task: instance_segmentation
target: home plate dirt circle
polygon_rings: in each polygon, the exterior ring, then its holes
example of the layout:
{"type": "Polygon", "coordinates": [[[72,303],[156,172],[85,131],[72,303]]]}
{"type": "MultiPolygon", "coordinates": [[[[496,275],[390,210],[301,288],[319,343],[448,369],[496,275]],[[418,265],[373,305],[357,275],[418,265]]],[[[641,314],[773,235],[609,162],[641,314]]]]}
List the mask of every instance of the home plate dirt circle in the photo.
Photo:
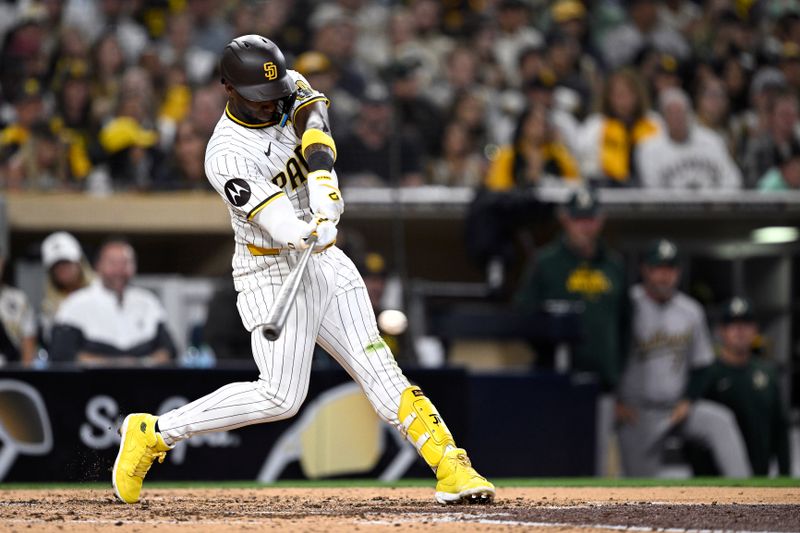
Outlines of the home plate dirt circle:
{"type": "Polygon", "coordinates": [[[152,532],[183,531],[318,531],[327,533],[345,531],[502,531],[519,530],[542,531],[596,530],[663,531],[791,531],[800,533],[800,488],[678,487],[621,488],[529,488],[499,487],[497,501],[491,505],[440,505],[434,502],[432,489],[416,488],[371,488],[145,489],[141,503],[126,506],[114,500],[110,489],[20,490],[0,490],[0,531],[152,532]]]}

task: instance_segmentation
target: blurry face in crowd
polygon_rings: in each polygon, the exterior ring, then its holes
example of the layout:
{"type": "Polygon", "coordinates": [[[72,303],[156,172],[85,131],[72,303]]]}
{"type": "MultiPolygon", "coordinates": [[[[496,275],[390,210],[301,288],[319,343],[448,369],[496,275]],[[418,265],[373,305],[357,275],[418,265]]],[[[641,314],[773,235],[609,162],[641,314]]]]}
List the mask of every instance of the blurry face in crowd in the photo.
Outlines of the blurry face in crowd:
{"type": "Polygon", "coordinates": [[[502,31],[510,33],[516,31],[527,24],[528,15],[527,10],[523,7],[518,7],[508,7],[500,10],[498,17],[499,26],[502,31]]]}
{"type": "Polygon", "coordinates": [[[415,35],[415,29],[414,20],[411,14],[407,11],[398,11],[391,16],[389,29],[391,42],[394,44],[400,44],[408,42],[414,39],[415,35]]]}
{"type": "Polygon", "coordinates": [[[70,261],[62,260],[54,264],[50,269],[50,274],[52,282],[58,289],[63,290],[71,291],[79,287],[82,281],[82,271],[79,263],[70,261]]]}
{"type": "Polygon", "coordinates": [[[125,243],[113,242],[104,246],[100,253],[96,266],[97,272],[105,287],[110,290],[121,294],[137,271],[134,251],[131,246],[125,243]]]}
{"type": "Polygon", "coordinates": [[[523,138],[528,142],[538,145],[546,142],[548,137],[548,117],[544,107],[537,107],[532,109],[525,120],[523,127],[523,138]]]}
{"type": "Polygon", "coordinates": [[[687,106],[684,102],[674,100],[667,103],[662,111],[663,117],[666,124],[669,136],[674,141],[679,142],[683,142],[688,138],[689,128],[689,114],[687,106]]]}
{"type": "Polygon", "coordinates": [[[458,123],[451,123],[445,131],[443,143],[443,151],[445,155],[452,156],[461,156],[467,154],[469,151],[469,140],[468,135],[464,126],[458,123]]]}
{"type": "Polygon", "coordinates": [[[787,140],[792,138],[794,131],[794,127],[798,120],[798,106],[796,98],[786,95],[781,95],[774,104],[772,115],[772,130],[773,136],[780,140],[787,140]]]}
{"type": "Polygon", "coordinates": [[[188,172],[188,176],[194,178],[203,178],[202,172],[204,157],[205,143],[192,123],[188,121],[184,121],[179,125],[177,130],[174,148],[176,157],[179,164],[184,170],[188,172]]]}
{"type": "Polygon", "coordinates": [[[781,167],[781,173],[786,184],[793,189],[800,189],[800,157],[794,157],[781,167]]]}
{"type": "Polygon", "coordinates": [[[609,101],[612,112],[618,118],[624,121],[632,120],[637,107],[638,96],[634,89],[626,79],[620,76],[615,76],[610,81],[611,85],[609,95],[609,101]]]}
{"type": "Polygon", "coordinates": [[[29,127],[41,119],[44,114],[44,105],[42,99],[37,96],[35,97],[28,97],[18,102],[15,106],[17,117],[17,122],[23,126],[29,127]]]}
{"type": "Polygon", "coordinates": [[[388,102],[364,101],[361,106],[361,123],[367,125],[376,132],[383,133],[388,133],[390,126],[391,112],[391,108],[388,102]]]}
{"type": "Polygon", "coordinates": [[[432,0],[418,0],[412,4],[413,17],[418,31],[425,32],[436,31],[439,25],[440,19],[440,6],[439,2],[432,0]]]}
{"type": "Polygon", "coordinates": [[[758,334],[758,328],[756,322],[746,321],[735,321],[731,323],[722,325],[719,330],[723,348],[740,355],[750,355],[753,344],[758,334]]]}
{"type": "Polygon", "coordinates": [[[574,218],[564,213],[561,219],[567,238],[575,247],[582,249],[594,248],[604,225],[604,217],[600,216],[574,218]]]}
{"type": "Polygon", "coordinates": [[[653,0],[640,0],[629,8],[629,15],[633,23],[640,28],[645,29],[649,29],[656,24],[658,15],[657,8],[657,3],[653,0]]]}
{"type": "Polygon", "coordinates": [[[90,94],[90,86],[86,79],[73,79],[65,82],[63,89],[64,112],[71,118],[78,119],[83,112],[89,100],[90,94]]]}
{"type": "Polygon", "coordinates": [[[124,64],[124,60],[121,49],[117,40],[113,35],[108,35],[101,40],[98,44],[97,57],[98,69],[101,74],[108,75],[114,74],[120,71],[124,64]]]}
{"type": "Polygon", "coordinates": [[[475,58],[471,51],[464,49],[457,49],[452,54],[448,63],[448,77],[452,86],[456,88],[468,88],[474,84],[476,79],[476,70],[477,66],[475,58]]]}
{"type": "Polygon", "coordinates": [[[728,111],[728,100],[727,95],[721,82],[717,79],[710,79],[704,83],[702,88],[698,94],[697,103],[697,113],[709,126],[721,126],[728,111]]]}
{"type": "Polygon", "coordinates": [[[335,89],[336,79],[336,74],[331,70],[309,73],[306,77],[310,85],[320,92],[330,95],[331,91],[335,89]]]}
{"type": "Polygon", "coordinates": [[[475,128],[484,123],[485,111],[485,105],[483,100],[474,94],[470,93],[462,96],[456,104],[454,112],[455,118],[470,128],[475,128]]]}
{"type": "Polygon", "coordinates": [[[58,163],[60,152],[60,147],[58,143],[55,139],[48,137],[38,137],[36,144],[36,158],[38,166],[43,169],[54,168],[58,163]]]}
{"type": "Polygon", "coordinates": [[[680,275],[680,270],[676,266],[664,265],[644,265],[642,268],[642,277],[644,286],[648,294],[657,301],[667,301],[672,297],[677,287],[680,275]]]}

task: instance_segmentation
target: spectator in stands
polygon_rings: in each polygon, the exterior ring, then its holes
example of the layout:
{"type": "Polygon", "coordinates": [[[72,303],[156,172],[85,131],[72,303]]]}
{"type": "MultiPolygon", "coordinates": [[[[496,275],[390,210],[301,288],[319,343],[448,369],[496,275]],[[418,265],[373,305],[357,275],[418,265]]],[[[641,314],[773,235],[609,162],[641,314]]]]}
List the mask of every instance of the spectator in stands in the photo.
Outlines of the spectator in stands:
{"type": "Polygon", "coordinates": [[[713,362],[714,356],[703,310],[699,303],[677,289],[680,276],[677,248],[670,240],[660,239],[648,246],[641,269],[642,283],[631,288],[632,316],[631,351],[619,386],[616,410],[623,467],[626,475],[633,477],[655,477],[661,475],[662,457],[666,437],[675,434],[692,441],[698,441],[710,449],[721,472],[729,477],[748,477],[750,470],[743,440],[730,411],[723,406],[699,399],[702,392],[701,371],[713,362]]]}
{"type": "Polygon", "coordinates": [[[560,140],[569,150],[574,155],[578,153],[578,136],[580,125],[573,114],[559,107],[556,103],[555,93],[557,79],[550,70],[545,68],[539,72],[531,79],[526,82],[524,89],[524,95],[529,106],[540,106],[548,110],[549,118],[560,140]]]}
{"type": "Polygon", "coordinates": [[[43,98],[43,88],[39,80],[31,78],[23,82],[17,89],[19,93],[11,93],[10,98],[13,102],[13,112],[14,120],[0,132],[0,162],[8,162],[9,158],[20,150],[30,139],[31,130],[35,125],[45,122],[47,117],[45,110],[43,98]]]}
{"type": "Polygon", "coordinates": [[[344,186],[360,185],[365,186],[390,186],[394,185],[413,186],[424,184],[421,163],[421,154],[415,140],[403,135],[396,135],[391,125],[391,105],[387,91],[383,86],[374,85],[368,88],[362,103],[360,112],[350,134],[338,142],[338,156],[336,169],[344,186]],[[393,157],[392,143],[399,143],[398,150],[393,157]]]}
{"type": "Polygon", "coordinates": [[[421,73],[419,65],[414,59],[394,62],[384,73],[390,85],[391,97],[394,103],[396,127],[406,137],[418,139],[423,157],[427,159],[440,153],[443,123],[438,109],[421,91],[421,73]]]}
{"type": "Polygon", "coordinates": [[[77,182],[73,178],[70,171],[68,147],[51,129],[49,125],[43,123],[39,123],[30,128],[26,141],[16,153],[9,159],[8,166],[6,187],[10,190],[65,190],[77,187],[77,182]]]}
{"type": "Polygon", "coordinates": [[[224,6],[213,0],[189,0],[187,4],[188,10],[192,17],[194,31],[192,45],[217,55],[233,37],[232,30],[222,11],[224,6]]]}
{"type": "Polygon", "coordinates": [[[71,362],[88,366],[140,366],[149,367],[168,363],[174,355],[175,349],[166,327],[165,309],[151,292],[129,285],[136,271],[135,251],[128,242],[120,238],[112,238],[104,243],[99,249],[95,266],[98,278],[86,287],[71,294],[63,301],[56,315],[53,331],[50,355],[52,362],[71,362]]]}
{"type": "Polygon", "coordinates": [[[579,158],[584,178],[596,181],[599,185],[616,186],[629,186],[635,183],[634,153],[642,142],[658,133],[659,127],[656,118],[650,113],[648,100],[644,87],[636,73],[631,70],[622,70],[612,74],[608,79],[603,93],[599,112],[587,118],[579,133],[579,158]]]}
{"type": "Polygon", "coordinates": [[[578,43],[584,55],[582,61],[591,59],[592,68],[596,68],[602,60],[602,55],[595,47],[591,34],[586,6],[581,0],[557,0],[552,4],[550,12],[554,30],[570,36],[578,43]]]}
{"type": "MultiPolygon", "coordinates": [[[[601,241],[600,236],[604,221],[597,198],[590,189],[579,188],[571,195],[567,204],[559,212],[558,217],[564,231],[563,236],[540,251],[537,257],[526,266],[515,300],[519,307],[530,312],[544,310],[553,304],[563,303],[581,313],[582,340],[574,346],[571,355],[571,371],[576,372],[589,372],[597,377],[603,390],[611,392],[617,385],[626,348],[629,323],[626,275],[622,259],[601,241]]],[[[553,365],[553,354],[537,352],[537,357],[547,362],[544,367],[553,365]]]]}
{"type": "Polygon", "coordinates": [[[79,3],[69,2],[65,14],[65,24],[79,28],[96,47],[102,41],[104,33],[112,29],[126,62],[131,64],[135,63],[146,46],[148,41],[147,30],[132,17],[131,3],[120,0],[105,0],[101,2],[85,2],[79,3]]]}
{"type": "Polygon", "coordinates": [[[561,109],[576,116],[584,116],[591,104],[591,95],[593,71],[593,66],[586,66],[586,61],[581,61],[581,43],[569,34],[559,31],[553,31],[548,34],[546,44],[546,62],[555,79],[555,98],[557,106],[561,109]]]}
{"type": "Polygon", "coordinates": [[[458,46],[446,55],[444,69],[434,81],[432,86],[427,91],[427,96],[442,110],[446,110],[451,107],[457,94],[467,90],[479,84],[479,74],[478,61],[473,51],[464,46],[458,46]]]}
{"type": "Polygon", "coordinates": [[[494,190],[506,190],[515,187],[529,187],[541,184],[547,176],[572,180],[580,179],[577,163],[555,132],[546,108],[539,106],[531,106],[523,112],[518,121],[511,146],[501,148],[494,158],[487,174],[485,182],[487,188],[494,190]]]}
{"type": "Polygon", "coordinates": [[[361,98],[364,94],[369,81],[363,71],[355,53],[355,44],[358,38],[358,30],[353,21],[344,15],[334,11],[321,17],[312,24],[313,32],[310,44],[312,49],[323,53],[334,65],[339,75],[339,87],[357,98],[361,98]]]}
{"type": "Polygon", "coordinates": [[[694,99],[696,120],[698,124],[712,130],[724,140],[730,154],[736,154],[736,147],[741,140],[743,133],[742,128],[735,125],[731,119],[728,95],[723,84],[719,78],[710,74],[699,83],[694,99]]]}
{"type": "Polygon", "coordinates": [[[327,109],[331,123],[331,129],[336,133],[337,137],[346,135],[350,130],[352,123],[355,119],[360,105],[358,100],[338,86],[339,75],[331,61],[322,53],[315,51],[308,51],[298,56],[293,67],[308,80],[310,86],[327,96],[330,101],[335,101],[336,105],[327,109]]]}
{"type": "Polygon", "coordinates": [[[776,150],[775,159],[777,164],[765,173],[758,183],[757,188],[761,191],[767,192],[772,191],[779,191],[796,190],[800,189],[800,141],[794,139],[790,144],[787,151],[776,150]]]}
{"type": "Polygon", "coordinates": [[[759,179],[771,168],[775,165],[778,151],[788,153],[792,142],[797,141],[796,129],[798,122],[798,103],[796,95],[791,90],[784,90],[772,98],[767,107],[768,115],[768,128],[765,135],[751,136],[746,148],[744,163],[746,184],[750,187],[754,187],[759,179]]]}
{"type": "Polygon", "coordinates": [[[190,114],[200,133],[204,139],[209,139],[225,108],[226,102],[224,87],[220,84],[218,80],[214,80],[208,84],[195,89],[192,96],[191,109],[190,114]]]}
{"type": "Polygon", "coordinates": [[[759,334],[759,326],[751,304],[748,300],[738,297],[730,300],[725,305],[719,331],[720,347],[719,356],[708,370],[705,379],[704,397],[727,406],[733,411],[745,441],[753,475],[766,476],[771,474],[770,463],[776,458],[780,475],[788,476],[790,472],[789,422],[781,391],[780,378],[775,368],[766,361],[753,356],[755,341],[759,334]]]}
{"type": "Polygon", "coordinates": [[[611,69],[616,69],[629,65],[640,51],[649,44],[659,51],[671,54],[680,59],[689,57],[690,49],[686,41],[681,34],[659,21],[658,14],[658,2],[654,0],[625,0],[625,4],[629,20],[604,36],[602,43],[606,66],[611,69]]]}
{"type": "Polygon", "coordinates": [[[190,13],[184,12],[173,14],[168,20],[168,30],[158,47],[159,56],[166,66],[182,65],[186,70],[187,81],[193,85],[198,85],[208,82],[217,64],[217,51],[210,51],[198,46],[193,42],[194,32],[193,19],[190,13]]]}
{"type": "Polygon", "coordinates": [[[702,17],[702,11],[696,3],[688,0],[666,0],[658,5],[658,14],[659,24],[685,36],[690,36],[702,17]]]}
{"type": "Polygon", "coordinates": [[[65,66],[56,81],[55,91],[56,103],[55,113],[51,122],[51,127],[67,145],[69,149],[69,162],[71,175],[77,180],[84,180],[89,174],[92,168],[91,152],[95,149],[97,126],[92,122],[91,111],[91,81],[89,75],[89,63],[77,60],[65,66]]]}
{"type": "Polygon", "coordinates": [[[483,179],[486,169],[486,161],[477,149],[475,141],[471,136],[467,128],[458,122],[452,121],[445,126],[442,144],[442,155],[431,162],[428,169],[428,183],[435,185],[477,187],[483,179]]]}
{"type": "Polygon", "coordinates": [[[642,143],[636,155],[638,173],[642,186],[648,188],[683,190],[733,190],[741,187],[741,174],[728,152],[723,139],[711,130],[694,122],[691,112],[691,104],[685,92],[680,89],[673,88],[662,91],[660,98],[660,108],[666,127],[664,131],[642,143]]]}
{"type": "Polygon", "coordinates": [[[505,80],[510,86],[519,87],[521,82],[517,69],[520,52],[528,47],[541,45],[544,39],[541,33],[529,23],[529,16],[528,5],[521,0],[502,0],[497,7],[497,34],[493,46],[494,55],[498,63],[502,67],[505,80]]]}
{"type": "Polygon", "coordinates": [[[201,136],[198,128],[190,118],[178,124],[174,144],[169,158],[157,167],[153,178],[152,189],[157,190],[212,190],[205,173],[204,165],[206,144],[207,140],[201,136]]]}
{"type": "Polygon", "coordinates": [[[92,86],[92,120],[97,124],[103,124],[112,114],[117,105],[121,83],[121,78],[125,68],[125,59],[116,33],[112,31],[106,31],[94,44],[90,71],[93,77],[92,86]]]}
{"type": "Polygon", "coordinates": [[[68,232],[60,231],[51,234],[42,241],[41,250],[42,261],[45,272],[44,297],[41,304],[40,321],[40,336],[46,349],[50,344],[52,329],[56,314],[65,298],[76,291],[85,287],[93,280],[94,274],[85,258],[80,245],[76,238],[68,232]]]}
{"type": "MultiPolygon", "coordinates": [[[[31,364],[35,357],[37,348],[36,337],[36,325],[34,311],[23,291],[5,284],[0,284],[0,366],[9,363],[20,363],[27,366],[31,364]]],[[[0,279],[3,276],[7,257],[4,250],[0,250],[0,279]]]]}

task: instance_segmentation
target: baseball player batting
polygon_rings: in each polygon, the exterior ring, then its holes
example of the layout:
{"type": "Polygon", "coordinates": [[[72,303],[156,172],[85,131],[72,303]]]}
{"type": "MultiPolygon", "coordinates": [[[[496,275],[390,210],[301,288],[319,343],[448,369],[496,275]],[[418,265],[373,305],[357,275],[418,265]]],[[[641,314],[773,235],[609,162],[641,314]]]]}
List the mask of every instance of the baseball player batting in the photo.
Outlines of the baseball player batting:
{"type": "Polygon", "coordinates": [[[351,260],[335,245],[336,225],[345,207],[333,167],[337,153],[330,131],[326,97],[309,86],[302,75],[286,68],[284,55],[272,41],[257,35],[245,35],[228,43],[219,66],[229,101],[206,148],[205,173],[228,207],[235,238],[235,250],[232,262],[239,314],[250,335],[253,355],[260,372],[256,382],[231,383],[210,394],[158,417],[146,413],[128,414],[120,428],[122,439],[112,475],[115,496],[127,503],[138,502],[143,481],[155,459],[162,463],[167,452],[177,443],[194,435],[291,418],[297,413],[308,391],[313,348],[318,342],[361,387],[379,416],[400,431],[415,447],[437,477],[435,497],[439,503],[492,502],[495,487],[473,469],[464,449],[458,448],[442,418],[420,388],[410,384],[380,336],[364,282],[351,260]],[[268,341],[262,331],[283,282],[299,262],[313,235],[313,249],[282,331],[275,341],[268,341]]]}

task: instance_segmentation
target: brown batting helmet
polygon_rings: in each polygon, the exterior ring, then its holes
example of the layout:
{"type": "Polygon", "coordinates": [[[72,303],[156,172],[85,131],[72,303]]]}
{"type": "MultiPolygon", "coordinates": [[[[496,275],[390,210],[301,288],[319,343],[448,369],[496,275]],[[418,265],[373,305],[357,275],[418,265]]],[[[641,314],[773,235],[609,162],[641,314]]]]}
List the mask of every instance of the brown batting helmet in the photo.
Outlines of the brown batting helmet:
{"type": "Polygon", "coordinates": [[[250,101],[259,102],[282,99],[291,95],[295,90],[294,84],[288,75],[284,55],[275,43],[264,37],[257,35],[245,35],[233,39],[225,48],[220,63],[220,69],[223,83],[229,83],[241,96],[250,101]]]}

